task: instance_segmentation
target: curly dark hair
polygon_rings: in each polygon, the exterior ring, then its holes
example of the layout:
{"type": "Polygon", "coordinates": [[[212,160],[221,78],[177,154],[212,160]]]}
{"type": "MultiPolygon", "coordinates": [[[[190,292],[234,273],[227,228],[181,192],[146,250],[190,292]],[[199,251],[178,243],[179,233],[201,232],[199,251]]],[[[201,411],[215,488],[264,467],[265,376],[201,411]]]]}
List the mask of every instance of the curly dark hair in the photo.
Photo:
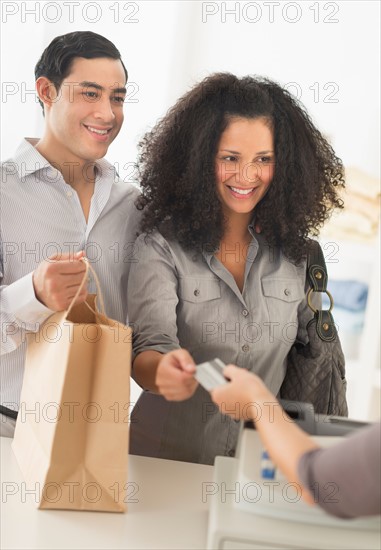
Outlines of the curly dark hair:
{"type": "Polygon", "coordinates": [[[221,135],[232,116],[253,119],[264,116],[270,123],[274,133],[275,173],[267,193],[255,208],[255,219],[270,246],[280,247],[287,258],[297,264],[306,254],[308,237],[318,235],[320,229],[334,208],[343,208],[337,189],[344,186],[344,169],[341,161],[313,123],[300,102],[278,84],[265,78],[247,76],[241,79],[230,73],[217,73],[206,78],[183,96],[139,143],[138,169],[142,193],[136,204],[138,209],[144,210],[141,229],[148,234],[157,228],[166,238],[176,239],[185,249],[200,250],[207,243],[211,250],[218,249],[226,223],[217,193],[215,160],[221,135]]]}

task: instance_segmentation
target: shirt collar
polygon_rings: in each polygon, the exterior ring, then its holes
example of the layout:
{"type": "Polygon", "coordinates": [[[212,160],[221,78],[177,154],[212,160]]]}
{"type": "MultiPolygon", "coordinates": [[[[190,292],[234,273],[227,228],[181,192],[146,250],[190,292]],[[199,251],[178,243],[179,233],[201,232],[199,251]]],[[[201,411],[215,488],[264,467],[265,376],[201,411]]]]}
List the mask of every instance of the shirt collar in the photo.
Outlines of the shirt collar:
{"type": "MultiPolygon", "coordinates": [[[[257,254],[259,246],[258,239],[258,235],[255,230],[255,214],[251,221],[248,225],[248,230],[252,237],[252,242],[249,248],[249,254],[252,262],[257,254]]],[[[216,251],[211,251],[209,246],[209,250],[204,248],[202,253],[209,266],[212,258],[213,258],[216,251]]]]}
{"type": "Polygon", "coordinates": [[[38,138],[24,138],[16,151],[13,161],[14,162],[20,179],[24,181],[26,177],[31,175],[46,167],[50,167],[49,162],[39,153],[35,147],[38,141],[38,138]]]}
{"type": "MultiPolygon", "coordinates": [[[[39,138],[24,138],[18,147],[15,154],[13,161],[18,172],[19,178],[25,182],[25,178],[41,170],[46,169],[57,170],[40,154],[36,148],[39,138]]],[[[114,166],[104,158],[103,158],[95,162],[96,172],[96,180],[101,180],[104,178],[111,182],[118,180],[118,175],[114,166]]]]}
{"type": "Polygon", "coordinates": [[[101,180],[106,180],[110,182],[115,182],[119,180],[119,176],[114,165],[104,158],[98,160],[95,164],[96,172],[96,181],[101,180]]]}
{"type": "Polygon", "coordinates": [[[255,229],[256,221],[257,223],[257,218],[255,210],[254,210],[251,221],[250,222],[248,226],[248,229],[251,235],[254,237],[258,234],[255,229]]]}

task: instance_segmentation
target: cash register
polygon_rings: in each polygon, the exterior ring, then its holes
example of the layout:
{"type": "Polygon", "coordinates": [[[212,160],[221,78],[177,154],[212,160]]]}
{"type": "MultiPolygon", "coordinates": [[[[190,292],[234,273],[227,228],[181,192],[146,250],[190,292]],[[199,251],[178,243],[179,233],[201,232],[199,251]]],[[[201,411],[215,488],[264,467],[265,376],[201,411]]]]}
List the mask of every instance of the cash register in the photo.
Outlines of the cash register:
{"type": "MultiPolygon", "coordinates": [[[[366,549],[381,549],[379,517],[352,519],[340,519],[329,515],[318,506],[310,506],[302,500],[299,484],[288,482],[272,465],[252,422],[242,423],[235,457],[216,457],[215,462],[213,483],[205,484],[203,495],[209,505],[208,540],[207,549],[236,550],[327,549],[366,549]]],[[[282,406],[290,417],[322,446],[328,446],[334,444],[351,432],[366,425],[365,423],[344,418],[315,414],[313,406],[309,404],[281,401],[282,406]]],[[[332,482],[332,496],[334,499],[337,488],[332,482]]]]}

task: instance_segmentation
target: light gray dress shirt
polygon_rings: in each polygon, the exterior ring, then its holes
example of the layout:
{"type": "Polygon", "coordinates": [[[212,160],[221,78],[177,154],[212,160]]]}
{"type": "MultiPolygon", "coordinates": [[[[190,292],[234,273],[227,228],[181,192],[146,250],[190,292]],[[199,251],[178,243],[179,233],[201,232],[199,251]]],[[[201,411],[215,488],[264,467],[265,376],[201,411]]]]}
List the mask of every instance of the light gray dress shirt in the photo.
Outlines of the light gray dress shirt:
{"type": "MultiPolygon", "coordinates": [[[[252,238],[251,245],[244,250],[232,249],[231,254],[245,254],[246,260],[243,293],[239,290],[233,276],[207,248],[201,253],[185,251],[177,242],[165,240],[159,232],[147,237],[140,235],[136,242],[136,253],[138,260],[131,268],[128,291],[129,316],[135,327],[133,346],[134,356],[146,350],[154,350],[163,353],[182,347],[188,349],[197,364],[218,357],[226,363],[233,363],[260,376],[273,393],[278,393],[285,375],[287,355],[294,341],[307,342],[306,325],[313,315],[306,302],[306,262],[297,267],[285,258],[280,250],[268,248],[262,235],[257,235],[249,225],[252,238]]],[[[237,422],[219,412],[204,389],[199,386],[192,398],[182,402],[171,402],[151,392],[143,392],[132,413],[130,453],[201,463],[212,464],[216,455],[234,455],[239,427],[237,422]]]]}
{"type": "MultiPolygon", "coordinates": [[[[133,204],[140,192],[134,187],[120,180],[113,166],[105,158],[96,163],[96,180],[87,223],[77,193],[34,147],[38,139],[24,139],[20,145],[14,157],[1,165],[1,237],[0,260],[1,365],[0,404],[17,411],[22,381],[26,347],[26,331],[36,331],[42,322],[53,313],[36,299],[32,282],[32,272],[42,260],[54,254],[84,250],[99,278],[105,300],[107,316],[126,323],[127,309],[127,280],[131,264],[136,260],[134,243],[137,235],[140,215],[133,204]]],[[[96,292],[92,279],[88,286],[89,292],[96,292]]]]}

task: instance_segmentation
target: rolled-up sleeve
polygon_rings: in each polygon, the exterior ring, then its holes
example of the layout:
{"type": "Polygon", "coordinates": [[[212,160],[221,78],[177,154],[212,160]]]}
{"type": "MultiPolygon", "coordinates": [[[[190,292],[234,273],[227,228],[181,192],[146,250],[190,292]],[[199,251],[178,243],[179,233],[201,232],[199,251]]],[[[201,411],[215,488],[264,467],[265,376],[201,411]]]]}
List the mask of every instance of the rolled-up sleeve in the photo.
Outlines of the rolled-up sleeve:
{"type": "Polygon", "coordinates": [[[132,264],[129,277],[127,293],[128,297],[128,315],[129,323],[133,330],[133,359],[141,352],[150,350],[165,353],[180,347],[177,332],[176,310],[178,302],[178,296],[177,292],[178,284],[175,264],[168,244],[160,234],[154,234],[149,236],[143,235],[139,236],[135,244],[135,257],[137,261],[132,264]]]}

